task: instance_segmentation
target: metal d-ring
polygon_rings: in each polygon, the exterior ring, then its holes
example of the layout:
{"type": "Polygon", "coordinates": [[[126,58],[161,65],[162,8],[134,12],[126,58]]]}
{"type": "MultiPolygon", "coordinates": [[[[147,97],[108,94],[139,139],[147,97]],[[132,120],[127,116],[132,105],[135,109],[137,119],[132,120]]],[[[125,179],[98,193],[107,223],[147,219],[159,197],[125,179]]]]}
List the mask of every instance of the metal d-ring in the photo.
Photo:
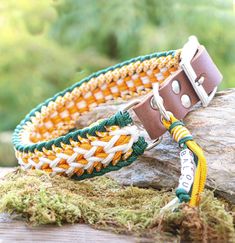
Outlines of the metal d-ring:
{"type": "Polygon", "coordinates": [[[163,102],[163,100],[159,93],[159,83],[154,83],[153,86],[153,91],[154,97],[152,98],[154,98],[151,103],[154,108],[155,105],[155,108],[159,110],[160,113],[165,120],[170,121],[170,112],[165,109],[163,102]]]}
{"type": "Polygon", "coordinates": [[[137,99],[136,99],[132,101],[127,104],[122,110],[122,112],[125,112],[129,110],[136,105],[138,105],[141,101],[137,99]]]}
{"type": "Polygon", "coordinates": [[[163,136],[160,137],[156,139],[151,143],[149,144],[145,150],[148,151],[155,147],[161,143],[163,138],[161,137],[163,136]]]}

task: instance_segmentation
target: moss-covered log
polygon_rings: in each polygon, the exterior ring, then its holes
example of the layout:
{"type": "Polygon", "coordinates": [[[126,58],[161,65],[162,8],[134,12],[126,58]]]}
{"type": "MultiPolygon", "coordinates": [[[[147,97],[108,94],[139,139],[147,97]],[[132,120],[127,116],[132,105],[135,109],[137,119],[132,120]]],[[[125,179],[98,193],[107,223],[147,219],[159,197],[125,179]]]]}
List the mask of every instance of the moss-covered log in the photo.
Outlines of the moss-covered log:
{"type": "MultiPolygon", "coordinates": [[[[234,237],[234,229],[232,211],[232,206],[219,199],[215,198],[212,191],[207,190],[203,193],[201,203],[199,207],[191,208],[186,204],[182,204],[174,213],[170,210],[162,212],[161,208],[169,202],[175,196],[173,191],[160,191],[152,189],[142,189],[137,187],[127,186],[121,186],[115,181],[105,176],[82,181],[73,181],[61,176],[57,176],[52,178],[44,172],[36,171],[29,171],[25,172],[19,169],[0,179],[0,212],[4,212],[13,213],[26,219],[29,223],[38,225],[48,224],[83,223],[90,224],[96,228],[110,230],[115,232],[136,235],[147,238],[144,242],[178,242],[180,239],[188,242],[205,242],[208,240],[211,242],[227,242],[234,237]]],[[[1,224],[1,215],[0,217],[0,235],[5,232],[4,224],[1,224]]],[[[96,242],[94,235],[90,242],[96,242]]],[[[14,234],[19,234],[19,230],[14,230],[14,234]]],[[[65,230],[58,227],[57,232],[65,230]]],[[[43,234],[44,229],[40,228],[43,234]]],[[[112,242],[116,242],[114,237],[112,242]]]]}

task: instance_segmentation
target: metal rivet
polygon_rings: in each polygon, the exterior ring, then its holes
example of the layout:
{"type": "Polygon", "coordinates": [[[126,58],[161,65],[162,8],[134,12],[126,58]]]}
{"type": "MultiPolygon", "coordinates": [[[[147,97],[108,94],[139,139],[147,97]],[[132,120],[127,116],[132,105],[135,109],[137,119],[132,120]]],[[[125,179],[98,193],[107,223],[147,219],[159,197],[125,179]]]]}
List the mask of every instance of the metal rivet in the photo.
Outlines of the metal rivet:
{"type": "Polygon", "coordinates": [[[175,80],[172,82],[172,89],[175,94],[179,94],[180,92],[180,85],[179,81],[175,80]]]}
{"type": "Polygon", "coordinates": [[[191,101],[189,96],[185,94],[181,96],[181,100],[182,104],[185,108],[189,108],[191,105],[191,101]]]}

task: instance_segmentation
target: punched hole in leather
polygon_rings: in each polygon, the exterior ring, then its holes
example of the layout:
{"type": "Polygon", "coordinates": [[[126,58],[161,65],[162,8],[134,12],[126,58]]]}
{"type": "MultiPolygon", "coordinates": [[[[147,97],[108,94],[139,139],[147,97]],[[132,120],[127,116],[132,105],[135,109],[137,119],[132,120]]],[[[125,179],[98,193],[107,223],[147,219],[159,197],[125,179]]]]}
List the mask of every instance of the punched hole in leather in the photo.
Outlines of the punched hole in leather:
{"type": "MultiPolygon", "coordinates": [[[[183,70],[180,69],[171,75],[160,85],[159,94],[163,98],[164,106],[166,110],[172,112],[177,119],[183,119],[187,115],[194,105],[200,101],[189,80],[183,70]],[[191,104],[187,109],[182,103],[181,98],[183,94],[189,96],[191,104]],[[172,83],[176,79],[180,85],[180,91],[177,95],[172,88],[172,83]]],[[[208,95],[218,86],[222,79],[222,75],[212,60],[210,56],[204,46],[200,45],[196,54],[192,60],[191,64],[198,78],[203,76],[204,78],[202,85],[208,95]]],[[[154,94],[151,92],[138,104],[132,108],[134,112],[143,125],[151,139],[156,139],[165,133],[166,130],[161,121],[161,116],[158,110],[153,108],[151,105],[151,100],[154,94]]]]}

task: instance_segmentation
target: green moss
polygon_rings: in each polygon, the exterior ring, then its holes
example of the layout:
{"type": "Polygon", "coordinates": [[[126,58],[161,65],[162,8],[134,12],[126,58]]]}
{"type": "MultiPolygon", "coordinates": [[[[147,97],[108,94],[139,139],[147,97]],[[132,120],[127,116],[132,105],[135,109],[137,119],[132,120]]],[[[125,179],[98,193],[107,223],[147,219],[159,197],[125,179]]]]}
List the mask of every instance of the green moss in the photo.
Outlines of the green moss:
{"type": "Polygon", "coordinates": [[[131,186],[123,187],[113,180],[107,177],[102,177],[81,181],[75,181],[59,176],[52,178],[43,172],[33,171],[25,172],[19,169],[10,173],[0,180],[0,212],[16,213],[23,217],[29,222],[35,225],[46,224],[57,224],[83,222],[92,225],[97,228],[106,229],[122,233],[136,234],[153,238],[159,237],[160,232],[173,234],[189,240],[214,239],[225,240],[234,236],[234,229],[232,212],[225,208],[226,204],[214,197],[213,192],[206,190],[202,198],[202,202],[199,208],[191,208],[185,204],[181,205],[177,212],[166,211],[164,214],[160,214],[160,209],[174,197],[174,192],[160,191],[149,189],[143,189],[131,186]]]}

